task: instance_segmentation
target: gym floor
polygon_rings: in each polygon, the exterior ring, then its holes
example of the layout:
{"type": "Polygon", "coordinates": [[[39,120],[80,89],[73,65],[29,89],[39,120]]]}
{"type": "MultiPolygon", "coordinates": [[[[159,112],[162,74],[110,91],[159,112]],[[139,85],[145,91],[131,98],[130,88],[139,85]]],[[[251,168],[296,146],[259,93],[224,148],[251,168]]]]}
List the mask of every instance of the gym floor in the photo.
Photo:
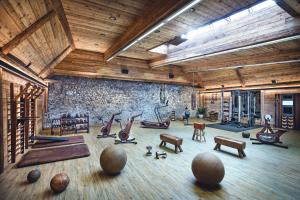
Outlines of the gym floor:
{"type": "MultiPolygon", "coordinates": [[[[192,140],[193,126],[183,126],[182,122],[172,122],[169,130],[141,129],[138,124],[133,125],[132,136],[136,138],[138,145],[126,144],[118,145],[126,150],[128,159],[125,168],[119,176],[107,176],[103,173],[99,163],[99,157],[102,150],[108,146],[113,145],[113,138],[96,139],[99,128],[91,128],[90,134],[83,134],[90,150],[91,156],[86,158],[70,160],[19,169],[13,168],[8,170],[0,176],[0,195],[1,199],[53,199],[183,199],[260,199],[264,200],[285,199],[297,199],[300,195],[300,131],[290,131],[282,137],[282,142],[290,147],[286,149],[264,145],[252,145],[249,139],[242,138],[240,133],[234,133],[206,127],[206,143],[202,143],[192,140]],[[218,156],[223,162],[225,167],[225,176],[219,187],[214,189],[201,188],[196,182],[191,170],[191,163],[194,156],[201,152],[211,152],[218,156]],[[247,145],[245,151],[247,157],[241,159],[237,157],[237,150],[224,147],[229,153],[214,151],[214,138],[217,134],[245,141],[247,145]],[[52,176],[61,172],[67,173],[70,178],[70,183],[66,191],[57,195],[52,194],[49,184],[52,176]],[[171,149],[158,147],[160,142],[159,133],[169,133],[183,138],[183,153],[174,154],[174,145],[166,145],[171,149]],[[166,159],[155,160],[154,156],[150,157],[145,156],[147,144],[153,146],[153,151],[165,151],[169,154],[166,159]],[[42,173],[42,177],[35,183],[29,185],[26,181],[27,172],[38,167],[42,173]]],[[[259,129],[250,130],[252,138],[259,129]]],[[[118,126],[114,126],[112,132],[118,131],[118,126]]]]}

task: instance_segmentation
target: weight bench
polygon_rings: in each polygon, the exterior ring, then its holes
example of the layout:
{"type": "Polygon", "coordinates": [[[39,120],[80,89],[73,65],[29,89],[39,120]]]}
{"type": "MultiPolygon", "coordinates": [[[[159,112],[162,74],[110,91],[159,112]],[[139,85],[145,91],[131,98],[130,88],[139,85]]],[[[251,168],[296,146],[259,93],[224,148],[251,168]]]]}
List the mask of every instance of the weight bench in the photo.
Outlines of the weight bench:
{"type": "Polygon", "coordinates": [[[238,154],[240,158],[246,157],[246,155],[244,151],[245,147],[246,147],[246,143],[242,141],[237,140],[226,137],[220,136],[216,136],[214,139],[214,140],[216,144],[214,150],[220,150],[221,146],[222,145],[234,148],[238,150],[238,154]]]}
{"type": "Polygon", "coordinates": [[[179,152],[178,151],[178,147],[180,151],[180,152],[184,152],[183,151],[181,147],[183,140],[183,139],[178,137],[167,134],[160,134],[160,136],[161,142],[159,146],[166,146],[166,143],[169,143],[175,145],[175,153],[179,152]]]}

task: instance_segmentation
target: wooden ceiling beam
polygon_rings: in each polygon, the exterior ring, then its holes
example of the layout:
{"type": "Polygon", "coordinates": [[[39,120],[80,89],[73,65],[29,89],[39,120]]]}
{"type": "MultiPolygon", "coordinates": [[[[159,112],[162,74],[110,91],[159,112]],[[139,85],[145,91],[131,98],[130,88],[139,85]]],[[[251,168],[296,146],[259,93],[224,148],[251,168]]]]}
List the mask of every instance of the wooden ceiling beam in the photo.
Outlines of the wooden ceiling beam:
{"type": "Polygon", "coordinates": [[[49,12],[27,28],[22,32],[16,36],[10,41],[1,48],[1,49],[4,54],[8,54],[10,52],[15,48],[23,41],[25,40],[35,32],[56,15],[55,11],[53,10],[52,10],[49,12]]]}
{"type": "Polygon", "coordinates": [[[63,62],[63,60],[72,50],[72,48],[73,47],[69,46],[64,50],[63,51],[63,52],[56,57],[44,68],[43,69],[39,74],[39,77],[45,78],[49,75],[56,65],[58,65],[62,60],[63,62]]]}
{"type": "MultiPolygon", "coordinates": [[[[289,14],[294,17],[299,17],[300,15],[300,13],[295,10],[290,4],[285,1],[287,0],[275,0],[276,4],[284,10],[289,14]]],[[[296,3],[300,4],[299,1],[296,3]]]]}
{"type": "Polygon", "coordinates": [[[29,76],[33,79],[38,81],[44,84],[44,81],[29,69],[26,68],[18,62],[17,62],[2,52],[0,50],[0,60],[4,61],[3,62],[11,64],[12,66],[29,76]]]}
{"type": "MultiPolygon", "coordinates": [[[[224,87],[224,91],[242,90],[260,90],[265,89],[263,90],[270,89],[274,89],[287,88],[300,87],[300,81],[286,81],[288,82],[283,82],[275,84],[262,84],[248,85],[244,87],[224,87]]],[[[200,89],[200,92],[203,93],[217,92],[221,92],[222,87],[220,85],[220,87],[205,89],[200,89]]]]}
{"type": "Polygon", "coordinates": [[[51,0],[53,8],[56,12],[59,20],[68,39],[69,43],[70,44],[72,49],[75,49],[75,46],[72,34],[71,33],[70,27],[65,14],[63,6],[61,0],[51,0]]]}
{"type": "MultiPolygon", "coordinates": [[[[188,73],[201,72],[215,71],[224,70],[229,70],[242,68],[257,67],[266,66],[282,64],[286,64],[291,63],[289,64],[296,63],[300,63],[300,58],[298,59],[282,60],[283,61],[267,62],[251,64],[237,65],[222,67],[218,67],[206,69],[197,69],[185,71],[188,73]]],[[[300,55],[300,52],[299,53],[300,55]]]]}
{"type": "Polygon", "coordinates": [[[245,80],[244,80],[240,71],[240,68],[236,68],[235,71],[238,78],[240,82],[242,87],[245,87],[245,80]]]}
{"type": "Polygon", "coordinates": [[[196,52],[190,52],[192,56],[191,57],[186,55],[181,57],[179,55],[178,57],[166,58],[162,60],[154,61],[149,63],[152,68],[162,67],[163,66],[176,63],[178,64],[181,63],[188,61],[197,60],[208,58],[221,55],[229,54],[245,50],[249,50],[261,47],[265,47],[265,46],[277,44],[300,39],[300,35],[293,35],[295,36],[291,36],[265,42],[248,45],[241,47],[234,48],[210,53],[206,54],[202,54],[201,52],[198,53],[200,54],[195,56],[196,52]]]}
{"type": "Polygon", "coordinates": [[[107,49],[104,54],[104,60],[107,60],[112,57],[118,53],[124,48],[144,33],[160,23],[161,21],[165,19],[173,13],[187,4],[191,2],[191,0],[176,0],[178,1],[170,0],[163,0],[165,1],[157,0],[152,0],[149,4],[149,6],[142,17],[138,18],[134,23],[127,28],[126,32],[115,41],[112,46],[107,49]]]}

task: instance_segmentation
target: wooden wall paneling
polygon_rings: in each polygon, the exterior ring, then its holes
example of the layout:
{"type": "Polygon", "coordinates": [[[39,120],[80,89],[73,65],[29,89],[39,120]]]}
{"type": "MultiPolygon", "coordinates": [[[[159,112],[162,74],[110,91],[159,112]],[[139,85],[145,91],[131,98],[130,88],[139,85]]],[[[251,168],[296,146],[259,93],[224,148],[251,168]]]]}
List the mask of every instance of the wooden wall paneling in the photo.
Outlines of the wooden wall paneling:
{"type": "Polygon", "coordinates": [[[4,128],[3,126],[4,116],[3,109],[4,111],[3,98],[3,81],[2,77],[3,75],[3,71],[1,67],[0,70],[0,109],[1,107],[0,112],[0,175],[4,170],[4,128]]]}

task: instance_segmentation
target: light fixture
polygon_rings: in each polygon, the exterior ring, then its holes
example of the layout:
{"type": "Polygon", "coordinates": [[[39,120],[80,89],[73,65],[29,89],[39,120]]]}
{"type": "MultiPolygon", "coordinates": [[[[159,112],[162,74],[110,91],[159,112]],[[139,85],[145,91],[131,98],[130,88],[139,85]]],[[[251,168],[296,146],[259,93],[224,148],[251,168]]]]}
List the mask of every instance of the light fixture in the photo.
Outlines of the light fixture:
{"type": "Polygon", "coordinates": [[[155,26],[151,29],[145,33],[137,39],[139,41],[146,37],[156,30],[163,26],[164,25],[166,24],[163,22],[161,22],[161,23],[155,26]]]}
{"type": "Polygon", "coordinates": [[[112,16],[109,17],[109,19],[115,21],[116,19],[116,17],[112,15],[112,16]]]}
{"type": "Polygon", "coordinates": [[[107,62],[108,62],[114,58],[114,56],[110,57],[108,60],[107,58],[107,62]]]}
{"type": "Polygon", "coordinates": [[[135,41],[131,43],[121,50],[124,51],[125,51],[138,42],[138,40],[135,40],[135,41]]]}

